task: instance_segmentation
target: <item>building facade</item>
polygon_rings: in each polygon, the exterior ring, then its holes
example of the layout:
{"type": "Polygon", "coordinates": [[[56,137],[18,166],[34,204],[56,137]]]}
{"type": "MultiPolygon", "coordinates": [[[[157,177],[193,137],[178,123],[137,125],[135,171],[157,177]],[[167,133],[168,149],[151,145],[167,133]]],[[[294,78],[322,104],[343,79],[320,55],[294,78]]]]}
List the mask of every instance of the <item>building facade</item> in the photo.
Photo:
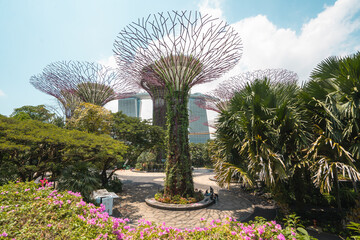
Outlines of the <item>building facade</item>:
{"type": "MultiPolygon", "coordinates": [[[[189,143],[206,143],[210,138],[208,123],[207,113],[205,109],[199,107],[198,101],[203,101],[202,98],[203,95],[199,93],[190,94],[188,106],[189,112],[189,143]]],[[[140,93],[131,97],[118,100],[118,111],[121,111],[125,114],[132,117],[141,117],[143,111],[152,111],[152,108],[143,109],[142,100],[150,99],[149,94],[145,93],[140,93]]]]}

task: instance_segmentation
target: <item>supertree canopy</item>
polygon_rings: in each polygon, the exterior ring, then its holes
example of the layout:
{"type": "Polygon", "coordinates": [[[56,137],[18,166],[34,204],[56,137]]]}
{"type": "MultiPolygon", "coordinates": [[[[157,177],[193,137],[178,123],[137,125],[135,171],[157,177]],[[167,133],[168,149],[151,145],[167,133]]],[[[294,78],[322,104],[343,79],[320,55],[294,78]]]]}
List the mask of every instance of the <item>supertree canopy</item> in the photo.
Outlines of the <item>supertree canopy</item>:
{"type": "Polygon", "coordinates": [[[233,97],[236,92],[238,92],[245,87],[245,85],[257,79],[268,79],[272,84],[281,83],[293,83],[298,81],[298,75],[291,71],[284,69],[266,69],[264,70],[257,70],[250,72],[246,72],[232,77],[227,80],[223,81],[216,89],[209,93],[205,95],[204,99],[200,99],[203,101],[197,101],[196,105],[197,104],[201,107],[218,112],[221,112],[222,109],[226,108],[228,101],[233,97]]]}
{"type": "Polygon", "coordinates": [[[118,65],[128,73],[140,85],[146,82],[147,86],[163,88],[167,110],[167,149],[168,153],[164,194],[172,197],[176,195],[187,196],[192,196],[194,191],[189,154],[188,137],[188,129],[189,123],[187,106],[189,91],[194,85],[211,81],[218,78],[225,72],[232,68],[241,58],[242,48],[241,39],[234,29],[224,22],[207,15],[202,15],[198,12],[180,11],[154,14],[134,22],[123,29],[119,34],[114,44],[114,52],[118,65]]]}
{"type": "Polygon", "coordinates": [[[134,90],[136,89],[135,85],[130,82],[126,81],[124,74],[99,64],[90,62],[68,61],[69,62],[64,61],[62,62],[55,62],[46,66],[41,74],[31,77],[30,82],[33,86],[41,91],[53,96],[59,101],[65,110],[66,117],[69,118],[79,102],[84,102],[91,103],[96,105],[103,106],[107,103],[113,100],[118,99],[132,95],[134,90]]]}

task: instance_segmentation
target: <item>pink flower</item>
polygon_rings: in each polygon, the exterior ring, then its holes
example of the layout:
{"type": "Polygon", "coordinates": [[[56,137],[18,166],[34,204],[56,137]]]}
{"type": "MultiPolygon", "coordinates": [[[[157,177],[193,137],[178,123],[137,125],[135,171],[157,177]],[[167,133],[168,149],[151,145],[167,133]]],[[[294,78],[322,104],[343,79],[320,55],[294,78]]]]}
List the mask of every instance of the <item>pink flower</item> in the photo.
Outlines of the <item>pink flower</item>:
{"type": "Polygon", "coordinates": [[[42,186],[46,185],[48,182],[48,180],[47,179],[43,179],[41,180],[40,181],[42,186]]]}
{"type": "Polygon", "coordinates": [[[280,240],[286,240],[285,236],[281,233],[277,236],[277,239],[280,240]]]}
{"type": "Polygon", "coordinates": [[[8,237],[7,236],[9,235],[4,231],[0,236],[8,237]]]}
{"type": "Polygon", "coordinates": [[[29,191],[30,189],[31,188],[27,188],[26,190],[25,188],[25,192],[29,191]]]}
{"type": "Polygon", "coordinates": [[[265,231],[264,227],[259,227],[258,230],[259,235],[263,234],[265,231]]]}
{"type": "Polygon", "coordinates": [[[47,227],[51,227],[52,225],[53,224],[48,224],[47,227]]]}
{"type": "Polygon", "coordinates": [[[237,234],[234,230],[233,232],[232,230],[231,235],[236,235],[237,234]]]}

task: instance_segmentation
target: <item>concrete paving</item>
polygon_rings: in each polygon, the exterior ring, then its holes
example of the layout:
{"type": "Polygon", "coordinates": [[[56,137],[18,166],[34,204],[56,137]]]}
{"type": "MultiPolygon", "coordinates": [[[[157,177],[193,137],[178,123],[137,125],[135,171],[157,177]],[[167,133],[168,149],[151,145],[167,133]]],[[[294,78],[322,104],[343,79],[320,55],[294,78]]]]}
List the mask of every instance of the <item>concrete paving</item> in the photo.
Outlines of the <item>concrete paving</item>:
{"type": "Polygon", "coordinates": [[[116,176],[123,181],[123,191],[120,195],[120,197],[115,203],[113,216],[117,217],[128,218],[135,224],[139,219],[143,219],[155,222],[161,224],[165,222],[167,226],[171,226],[179,228],[189,228],[200,227],[204,225],[199,219],[203,218],[210,222],[218,219],[223,220],[227,217],[231,217],[240,220],[246,219],[253,213],[254,209],[251,202],[233,191],[220,188],[214,181],[208,180],[215,175],[211,170],[205,169],[195,169],[193,173],[195,188],[200,189],[203,191],[208,190],[211,185],[215,193],[218,193],[219,199],[215,204],[203,209],[188,211],[173,211],[157,209],[147,206],[144,200],[149,196],[153,197],[156,192],[163,187],[165,174],[163,173],[155,173],[133,172],[129,170],[116,171],[116,176]]]}

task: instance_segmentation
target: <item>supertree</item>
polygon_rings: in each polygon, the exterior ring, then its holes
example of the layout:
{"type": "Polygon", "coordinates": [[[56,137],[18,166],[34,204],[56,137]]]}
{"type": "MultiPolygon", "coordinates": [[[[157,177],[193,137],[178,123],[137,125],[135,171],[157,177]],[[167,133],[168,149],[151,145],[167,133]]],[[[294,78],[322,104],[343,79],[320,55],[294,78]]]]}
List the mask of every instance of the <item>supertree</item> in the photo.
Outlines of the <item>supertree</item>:
{"type": "Polygon", "coordinates": [[[165,129],[166,125],[166,115],[165,92],[165,87],[159,84],[151,82],[153,81],[147,77],[150,75],[153,77],[159,77],[153,71],[151,67],[149,66],[150,67],[145,67],[143,70],[142,77],[139,82],[137,78],[130,78],[135,84],[139,84],[142,89],[146,90],[149,94],[152,100],[153,104],[153,124],[157,126],[159,126],[165,129]]]}
{"type": "Polygon", "coordinates": [[[46,66],[41,74],[35,75],[30,78],[30,82],[34,87],[43,92],[53,96],[60,102],[64,110],[66,118],[70,118],[75,108],[78,106],[79,102],[84,102],[91,103],[96,105],[103,106],[110,101],[126,97],[132,95],[136,89],[135,85],[127,81],[123,73],[104,66],[100,64],[90,62],[70,61],[58,61],[50,64],[46,66]]]}
{"type": "Polygon", "coordinates": [[[284,69],[267,69],[263,70],[258,70],[246,72],[232,77],[222,82],[212,91],[206,94],[203,98],[195,103],[200,107],[220,113],[224,109],[225,109],[229,100],[233,97],[236,92],[238,92],[245,87],[245,84],[249,83],[257,79],[266,79],[270,80],[272,84],[279,83],[296,83],[298,80],[298,75],[294,72],[284,69]]]}
{"type": "Polygon", "coordinates": [[[118,65],[139,82],[146,81],[150,86],[163,87],[166,105],[167,125],[167,161],[164,194],[170,197],[177,195],[185,196],[193,196],[194,190],[189,153],[188,132],[189,121],[187,108],[189,91],[195,85],[211,81],[218,78],[225,72],[232,68],[239,61],[242,51],[241,39],[237,33],[226,23],[207,15],[202,15],[198,12],[178,11],[154,14],[134,22],[123,29],[119,34],[114,44],[114,52],[118,65]]]}

